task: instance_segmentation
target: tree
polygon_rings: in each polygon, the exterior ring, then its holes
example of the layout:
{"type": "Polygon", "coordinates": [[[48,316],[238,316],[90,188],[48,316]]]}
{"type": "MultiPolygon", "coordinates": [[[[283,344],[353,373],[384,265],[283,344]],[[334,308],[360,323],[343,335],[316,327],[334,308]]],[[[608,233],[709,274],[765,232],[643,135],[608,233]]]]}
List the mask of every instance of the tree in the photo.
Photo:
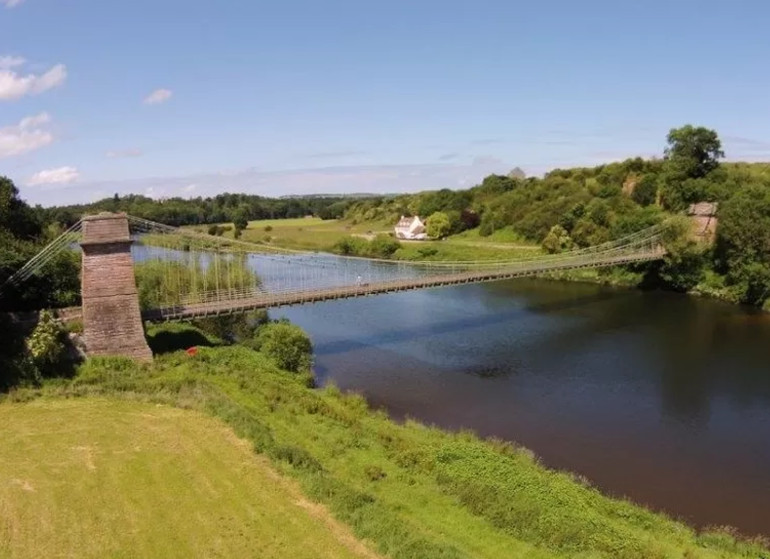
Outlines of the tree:
{"type": "Polygon", "coordinates": [[[47,377],[62,376],[66,373],[71,372],[71,367],[67,362],[68,353],[67,342],[67,334],[51,312],[43,310],[40,314],[38,323],[26,342],[28,352],[35,366],[42,375],[47,377]]]}
{"type": "Polygon", "coordinates": [[[671,129],[667,137],[668,145],[665,150],[666,166],[682,178],[702,178],[718,167],[720,158],[724,158],[724,153],[721,148],[721,143],[716,132],[704,127],[694,127],[690,124],[680,128],[671,129]]]}
{"type": "Polygon", "coordinates": [[[550,230],[548,234],[544,239],[542,243],[543,248],[550,254],[560,253],[562,251],[571,249],[573,245],[573,242],[568,233],[561,225],[554,225],[550,230]]]}
{"type": "Polygon", "coordinates": [[[686,292],[694,288],[704,279],[706,258],[705,259],[706,248],[693,240],[693,222],[688,217],[679,215],[669,219],[666,224],[662,240],[667,252],[659,268],[659,276],[664,286],[675,291],[686,292]]]}
{"type": "Polygon", "coordinates": [[[657,198],[658,185],[656,176],[651,174],[645,174],[635,186],[633,191],[631,197],[636,203],[642,206],[648,206],[653,204],[656,202],[657,198]]]}
{"type": "Polygon", "coordinates": [[[436,238],[442,238],[449,234],[451,227],[451,223],[447,214],[443,212],[435,212],[428,218],[427,223],[426,231],[429,237],[436,238]]]}
{"type": "Polygon", "coordinates": [[[285,322],[274,322],[262,326],[258,331],[256,342],[259,351],[273,359],[279,368],[293,372],[309,372],[312,365],[312,344],[306,333],[298,326],[285,322]]]}
{"type": "Polygon", "coordinates": [[[755,183],[739,191],[720,207],[716,243],[716,258],[719,269],[727,275],[728,283],[733,286],[737,298],[742,302],[760,305],[770,296],[770,185],[755,183]]]}
{"type": "Polygon", "coordinates": [[[235,239],[240,238],[242,231],[248,227],[248,216],[247,211],[244,207],[239,207],[236,211],[233,218],[234,234],[235,239]]]}
{"type": "Polygon", "coordinates": [[[18,190],[12,181],[8,178],[4,176],[0,176],[0,230],[5,229],[13,236],[19,239],[30,240],[38,237],[41,233],[41,226],[36,217],[34,212],[25,202],[20,199],[18,190]]]}

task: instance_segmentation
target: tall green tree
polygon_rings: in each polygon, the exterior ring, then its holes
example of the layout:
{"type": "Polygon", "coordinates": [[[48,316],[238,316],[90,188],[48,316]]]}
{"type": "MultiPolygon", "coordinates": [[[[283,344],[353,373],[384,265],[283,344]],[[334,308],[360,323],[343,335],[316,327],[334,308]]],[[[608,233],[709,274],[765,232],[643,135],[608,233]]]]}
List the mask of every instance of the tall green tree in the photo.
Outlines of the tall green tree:
{"type": "Polygon", "coordinates": [[[426,231],[428,236],[434,238],[442,238],[449,234],[451,230],[451,222],[448,215],[443,212],[435,212],[427,219],[426,231]]]}
{"type": "Polygon", "coordinates": [[[680,128],[672,129],[667,136],[667,145],[664,154],[662,201],[665,208],[674,211],[681,211],[689,205],[709,198],[713,188],[709,175],[719,168],[719,159],[725,157],[716,131],[705,128],[687,125],[680,128]]]}
{"type": "Polygon", "coordinates": [[[41,234],[41,226],[33,211],[25,202],[20,199],[18,190],[13,182],[5,176],[0,176],[0,229],[4,230],[17,239],[30,240],[37,237],[41,234]]]}
{"type": "Polygon", "coordinates": [[[234,232],[234,236],[236,239],[240,237],[242,231],[248,227],[248,214],[246,208],[240,207],[236,210],[233,218],[234,232]]]}
{"type": "Polygon", "coordinates": [[[695,127],[691,125],[687,125],[680,128],[671,129],[667,137],[668,144],[663,155],[668,168],[675,171],[684,178],[702,178],[719,166],[719,160],[725,156],[716,131],[703,127],[695,127]]]}

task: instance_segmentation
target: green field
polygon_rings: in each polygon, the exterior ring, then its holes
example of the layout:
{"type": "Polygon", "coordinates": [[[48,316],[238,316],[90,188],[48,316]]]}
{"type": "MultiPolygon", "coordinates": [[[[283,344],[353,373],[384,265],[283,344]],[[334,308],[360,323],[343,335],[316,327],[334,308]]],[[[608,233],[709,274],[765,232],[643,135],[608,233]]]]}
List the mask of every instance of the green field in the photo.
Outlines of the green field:
{"type": "MultiPolygon", "coordinates": [[[[393,232],[393,224],[382,222],[370,222],[356,223],[345,220],[322,220],[317,218],[283,219],[251,221],[242,234],[241,240],[253,242],[265,243],[278,247],[291,249],[333,252],[335,244],[341,239],[350,235],[370,238],[376,234],[393,232]]],[[[393,259],[406,260],[462,261],[473,260],[504,260],[532,256],[541,250],[538,245],[525,242],[518,236],[507,230],[500,230],[490,237],[480,237],[476,229],[439,241],[402,242],[402,248],[393,255],[393,259]]],[[[198,226],[194,228],[200,232],[205,232],[206,227],[198,226]]],[[[232,238],[233,232],[229,231],[223,235],[227,238],[232,238]]]]}
{"type": "Polygon", "coordinates": [[[196,357],[177,352],[157,357],[151,366],[118,359],[94,359],[81,366],[76,378],[13,392],[0,407],[0,420],[6,427],[0,447],[2,554],[23,557],[50,557],[53,549],[74,556],[135,556],[126,546],[151,556],[314,557],[351,555],[350,538],[340,538],[338,529],[313,527],[309,514],[317,505],[296,506],[303,498],[273,480],[264,459],[257,460],[220,425],[197,414],[169,409],[168,405],[196,409],[222,419],[281,474],[295,479],[308,501],[320,503],[378,553],[395,559],[526,558],[619,558],[623,559],[761,557],[766,551],[756,543],[738,541],[727,532],[701,532],[622,500],[609,499],[569,474],[544,469],[528,450],[497,441],[484,441],[469,433],[453,434],[412,422],[399,424],[368,408],[362,397],[307,388],[308,377],[279,370],[266,356],[244,347],[200,348],[196,357]],[[119,405],[84,397],[123,399],[119,405]],[[56,397],[79,398],[57,403],[56,397]]]}
{"type": "Polygon", "coordinates": [[[275,557],[375,557],[349,534],[349,530],[332,519],[325,509],[304,499],[296,484],[279,475],[265,459],[254,455],[249,445],[220,422],[196,412],[143,403],[101,399],[39,400],[28,404],[0,404],[0,423],[4,427],[0,446],[0,557],[18,558],[95,557],[275,557]]]}

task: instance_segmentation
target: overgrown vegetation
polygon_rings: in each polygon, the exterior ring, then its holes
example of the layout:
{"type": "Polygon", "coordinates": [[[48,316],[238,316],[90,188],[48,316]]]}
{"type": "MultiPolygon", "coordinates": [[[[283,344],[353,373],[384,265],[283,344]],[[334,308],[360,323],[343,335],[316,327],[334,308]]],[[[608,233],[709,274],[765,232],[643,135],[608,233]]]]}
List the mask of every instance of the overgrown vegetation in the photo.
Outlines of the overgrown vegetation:
{"type": "Polygon", "coordinates": [[[767,553],[758,543],[742,541],[725,532],[697,534],[690,528],[626,502],[610,499],[574,480],[570,475],[544,469],[528,451],[500,441],[484,441],[469,433],[452,434],[411,422],[396,424],[382,413],[370,410],[360,396],[342,394],[335,389],[309,390],[304,376],[281,371],[270,357],[241,346],[200,349],[194,357],[181,352],[159,357],[151,366],[120,359],[95,359],[82,366],[74,380],[43,385],[43,389],[14,391],[7,399],[21,401],[41,397],[104,396],[169,404],[203,410],[226,421],[238,435],[250,440],[256,452],[268,456],[281,471],[297,479],[308,496],[327,505],[337,518],[350,525],[357,537],[370,541],[380,552],[394,558],[563,557],[662,558],[759,557],[767,553]]]}
{"type": "Polygon", "coordinates": [[[247,255],[234,253],[227,254],[213,262],[204,262],[199,258],[186,262],[179,262],[168,260],[151,260],[135,263],[135,271],[140,303],[142,310],[181,304],[184,300],[196,301],[215,291],[220,293],[239,292],[249,289],[256,289],[260,284],[259,277],[249,265],[247,255]]]}
{"type": "Polygon", "coordinates": [[[386,234],[379,234],[370,240],[361,237],[347,236],[342,238],[334,245],[333,250],[338,253],[344,255],[357,256],[387,259],[392,257],[401,246],[400,242],[386,234]]]}

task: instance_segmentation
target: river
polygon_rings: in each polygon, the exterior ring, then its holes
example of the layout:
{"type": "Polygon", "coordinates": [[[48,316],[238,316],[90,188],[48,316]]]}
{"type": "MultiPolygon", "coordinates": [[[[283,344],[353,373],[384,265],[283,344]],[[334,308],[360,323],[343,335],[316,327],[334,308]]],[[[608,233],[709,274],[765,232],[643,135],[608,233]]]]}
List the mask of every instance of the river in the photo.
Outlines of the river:
{"type": "Polygon", "coordinates": [[[375,406],[385,408],[395,418],[411,417],[449,429],[469,428],[484,436],[497,436],[533,449],[545,465],[581,474],[607,494],[626,497],[696,526],[731,524],[747,535],[770,534],[770,316],[714,301],[667,293],[615,289],[596,285],[529,280],[505,282],[410,292],[281,309],[272,314],[286,316],[309,331],[315,346],[315,371],[321,383],[333,382],[342,389],[360,392],[375,406]]]}

